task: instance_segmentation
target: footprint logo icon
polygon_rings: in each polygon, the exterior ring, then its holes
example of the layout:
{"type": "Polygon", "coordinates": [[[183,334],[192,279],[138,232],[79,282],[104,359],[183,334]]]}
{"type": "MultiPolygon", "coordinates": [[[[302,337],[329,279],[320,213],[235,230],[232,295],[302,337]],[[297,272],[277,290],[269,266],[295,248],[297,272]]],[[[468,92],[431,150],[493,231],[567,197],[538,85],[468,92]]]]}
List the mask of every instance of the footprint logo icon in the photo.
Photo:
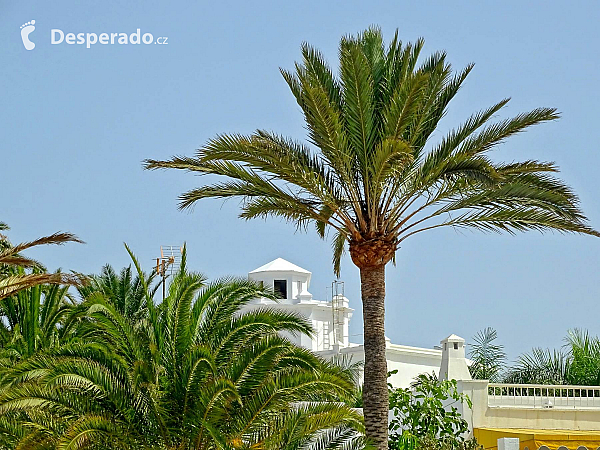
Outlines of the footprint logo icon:
{"type": "Polygon", "coordinates": [[[31,20],[31,21],[21,25],[21,36],[24,46],[26,50],[33,50],[36,44],[30,41],[29,36],[35,29],[35,20],[31,20]]]}

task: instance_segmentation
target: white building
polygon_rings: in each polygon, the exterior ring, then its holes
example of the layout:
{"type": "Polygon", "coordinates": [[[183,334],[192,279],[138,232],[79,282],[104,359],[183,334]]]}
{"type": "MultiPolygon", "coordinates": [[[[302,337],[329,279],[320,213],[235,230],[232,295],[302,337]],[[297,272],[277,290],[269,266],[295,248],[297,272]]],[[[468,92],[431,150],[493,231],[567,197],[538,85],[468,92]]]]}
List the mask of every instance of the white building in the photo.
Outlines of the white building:
{"type": "MultiPolygon", "coordinates": [[[[305,317],[312,325],[315,332],[313,337],[303,336],[288,336],[293,342],[328,358],[337,355],[347,355],[355,362],[364,360],[364,346],[349,341],[349,323],[354,310],[349,306],[349,300],[340,292],[335,293],[335,285],[332,289],[332,300],[315,300],[310,292],[311,272],[281,258],[276,259],[250,272],[249,278],[272,288],[280,293],[282,298],[278,303],[263,298],[254,300],[255,307],[269,305],[280,309],[293,311],[305,317]]],[[[389,380],[396,387],[408,387],[417,375],[424,373],[439,372],[442,361],[442,350],[422,348],[394,344],[388,339],[386,343],[387,349],[388,371],[398,370],[389,380]]]]}

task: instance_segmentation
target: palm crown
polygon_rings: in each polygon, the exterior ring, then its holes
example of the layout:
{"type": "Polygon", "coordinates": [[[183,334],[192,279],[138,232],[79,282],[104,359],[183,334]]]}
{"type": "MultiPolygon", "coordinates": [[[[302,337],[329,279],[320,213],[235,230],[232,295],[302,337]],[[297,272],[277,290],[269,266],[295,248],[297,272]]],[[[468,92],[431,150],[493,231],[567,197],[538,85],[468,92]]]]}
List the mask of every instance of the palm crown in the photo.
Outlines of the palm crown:
{"type": "Polygon", "coordinates": [[[337,77],[318,51],[305,43],[302,47],[303,63],[297,64],[293,72],[281,71],[304,114],[310,141],[319,150],[265,131],[258,131],[251,135],[220,135],[198,151],[195,157],[175,157],[168,161],[146,160],[147,168],[175,168],[229,177],[226,181],[194,189],[181,196],[181,207],[185,208],[205,197],[241,197],[243,201],[241,216],[247,219],[271,215],[282,217],[302,227],[313,221],[320,235],[324,236],[328,226],[336,231],[333,242],[335,270],[339,272],[340,258],[348,240],[354,262],[359,266],[385,263],[391,259],[401,241],[424,230],[443,226],[472,227],[484,230],[513,231],[550,229],[595,234],[578,208],[578,199],[568,187],[551,174],[557,171],[555,164],[530,160],[516,163],[495,163],[489,159],[489,152],[507,138],[533,125],[558,118],[554,108],[540,108],[490,125],[490,120],[509,100],[504,100],[475,114],[435,144],[428,146],[429,139],[473,66],[454,74],[444,52],[438,52],[418,64],[423,41],[404,45],[395,37],[386,50],[379,29],[369,29],[357,37],[342,38],[339,51],[340,69],[337,77]]]}

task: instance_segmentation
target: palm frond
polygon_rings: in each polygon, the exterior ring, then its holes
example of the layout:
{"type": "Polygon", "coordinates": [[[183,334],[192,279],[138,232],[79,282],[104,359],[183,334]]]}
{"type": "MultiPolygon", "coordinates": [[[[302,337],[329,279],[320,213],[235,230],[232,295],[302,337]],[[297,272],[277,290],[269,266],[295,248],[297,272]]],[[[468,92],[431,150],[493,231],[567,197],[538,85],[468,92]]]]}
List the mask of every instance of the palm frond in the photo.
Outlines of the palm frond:
{"type": "Polygon", "coordinates": [[[30,248],[42,245],[62,245],[69,242],[85,243],[72,233],[63,233],[59,232],[54,234],[40,238],[30,242],[21,243],[0,252],[0,263],[5,265],[5,258],[13,257],[19,253],[30,248]]]}
{"type": "Polygon", "coordinates": [[[0,279],[0,299],[14,295],[20,291],[39,285],[46,284],[52,284],[76,286],[80,286],[86,282],[86,277],[80,274],[73,273],[71,274],[57,272],[59,273],[39,273],[18,275],[8,276],[0,279]]]}
{"type": "Polygon", "coordinates": [[[525,354],[519,357],[517,363],[509,369],[505,378],[505,382],[514,383],[539,384],[568,384],[569,363],[565,353],[556,350],[552,351],[547,349],[535,348],[529,354],[525,354]]]}

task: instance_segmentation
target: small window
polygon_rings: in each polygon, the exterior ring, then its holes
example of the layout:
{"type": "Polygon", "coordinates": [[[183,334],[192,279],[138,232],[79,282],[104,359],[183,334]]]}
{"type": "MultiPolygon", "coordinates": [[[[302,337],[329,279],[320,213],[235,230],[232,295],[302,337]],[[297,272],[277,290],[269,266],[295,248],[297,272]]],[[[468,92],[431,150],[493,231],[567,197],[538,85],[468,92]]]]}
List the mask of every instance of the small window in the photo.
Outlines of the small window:
{"type": "Polygon", "coordinates": [[[264,289],[264,281],[259,281],[258,284],[260,289],[264,289]]]}
{"type": "Polygon", "coordinates": [[[287,281],[285,280],[274,280],[274,289],[275,293],[279,294],[279,296],[283,299],[287,299],[287,281]]]}
{"type": "Polygon", "coordinates": [[[458,344],[456,341],[454,344],[454,349],[457,350],[458,350],[458,344]]]}

